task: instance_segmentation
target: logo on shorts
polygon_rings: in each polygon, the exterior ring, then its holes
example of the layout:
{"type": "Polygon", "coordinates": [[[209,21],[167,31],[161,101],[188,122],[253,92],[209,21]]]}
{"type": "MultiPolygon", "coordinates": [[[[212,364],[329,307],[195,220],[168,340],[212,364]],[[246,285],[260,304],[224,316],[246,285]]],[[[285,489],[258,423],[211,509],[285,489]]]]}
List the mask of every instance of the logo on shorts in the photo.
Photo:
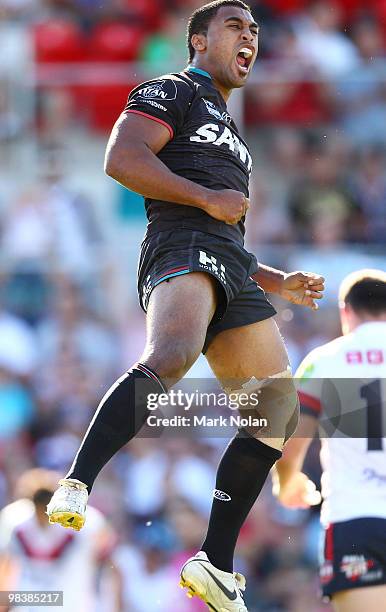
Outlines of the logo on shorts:
{"type": "Polygon", "coordinates": [[[220,501],[227,502],[231,501],[231,497],[226,493],[220,490],[216,490],[218,489],[214,490],[214,498],[220,501]]]}
{"type": "Polygon", "coordinates": [[[366,574],[376,563],[371,559],[366,559],[364,555],[345,555],[342,559],[340,566],[340,570],[346,575],[346,578],[352,581],[356,581],[366,574]]]}
{"type": "Polygon", "coordinates": [[[147,305],[149,297],[151,293],[152,289],[151,275],[146,276],[146,280],[143,285],[142,292],[142,302],[145,309],[147,308],[147,305]]]}
{"type": "Polygon", "coordinates": [[[226,269],[224,265],[219,263],[217,259],[213,256],[209,256],[205,251],[200,250],[200,254],[199,259],[200,268],[202,268],[211,272],[218,276],[223,283],[226,284],[226,279],[225,272],[226,274],[226,269]]]}
{"type": "Polygon", "coordinates": [[[330,582],[334,576],[333,564],[329,561],[325,561],[323,565],[320,568],[320,580],[323,585],[324,585],[330,582]]]}
{"type": "Polygon", "coordinates": [[[177,89],[175,83],[171,80],[163,80],[155,81],[147,85],[136,92],[136,96],[147,99],[152,99],[156,98],[162,100],[175,100],[177,96],[177,89]]]}

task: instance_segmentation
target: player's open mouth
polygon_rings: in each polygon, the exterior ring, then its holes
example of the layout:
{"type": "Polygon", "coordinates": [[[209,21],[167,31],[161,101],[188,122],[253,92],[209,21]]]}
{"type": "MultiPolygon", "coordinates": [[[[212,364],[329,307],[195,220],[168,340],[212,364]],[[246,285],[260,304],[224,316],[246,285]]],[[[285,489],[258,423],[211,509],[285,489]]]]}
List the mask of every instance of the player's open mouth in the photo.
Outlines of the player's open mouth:
{"type": "Polygon", "coordinates": [[[251,63],[253,55],[253,51],[247,47],[243,47],[238,53],[236,57],[236,61],[238,65],[240,72],[241,72],[246,75],[249,71],[249,67],[251,63]]]}

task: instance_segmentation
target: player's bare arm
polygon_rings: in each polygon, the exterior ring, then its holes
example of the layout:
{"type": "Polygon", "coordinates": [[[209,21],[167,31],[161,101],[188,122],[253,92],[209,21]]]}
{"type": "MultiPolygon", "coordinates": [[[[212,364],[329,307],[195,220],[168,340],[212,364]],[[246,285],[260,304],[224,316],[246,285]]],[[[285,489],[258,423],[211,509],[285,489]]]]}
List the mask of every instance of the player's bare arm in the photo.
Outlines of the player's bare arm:
{"type": "Polygon", "coordinates": [[[323,298],[324,285],[325,279],[316,273],[299,271],[287,273],[259,263],[259,269],[252,277],[266,292],[278,294],[284,299],[294,304],[310,307],[314,310],[318,310],[318,305],[315,301],[323,298]]]}
{"type": "Polygon", "coordinates": [[[141,116],[129,113],[122,113],[113,129],[107,145],[105,161],[105,172],[125,187],[145,197],[200,208],[213,217],[228,224],[237,224],[245,214],[249,206],[249,201],[242,192],[226,189],[217,191],[206,188],[174,173],[158,158],[157,154],[170,141],[170,132],[165,126],[141,116]]]}

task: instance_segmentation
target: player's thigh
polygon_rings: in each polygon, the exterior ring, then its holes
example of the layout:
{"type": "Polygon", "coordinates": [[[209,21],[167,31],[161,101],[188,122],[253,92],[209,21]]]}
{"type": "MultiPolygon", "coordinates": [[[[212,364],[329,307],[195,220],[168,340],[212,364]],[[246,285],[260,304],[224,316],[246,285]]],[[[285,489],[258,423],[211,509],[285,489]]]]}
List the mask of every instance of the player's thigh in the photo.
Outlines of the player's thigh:
{"type": "Polygon", "coordinates": [[[386,611],[386,585],[376,585],[378,586],[373,586],[358,588],[340,592],[333,595],[332,599],[333,607],[336,612],[354,612],[375,611],[379,612],[386,611]]]}
{"type": "Polygon", "coordinates": [[[207,359],[217,378],[221,381],[231,379],[248,380],[252,377],[263,378],[285,371],[289,365],[288,355],[282,338],[275,320],[272,317],[252,324],[223,331],[216,336],[211,343],[206,353],[207,359]]]}
{"type": "Polygon", "coordinates": [[[147,324],[147,337],[145,350],[141,359],[145,361],[158,372],[162,366],[161,359],[164,360],[168,355],[171,359],[190,362],[199,356],[205,340],[206,331],[215,311],[217,302],[216,281],[208,273],[196,272],[175,277],[156,286],[152,292],[149,301],[146,320],[147,324]]]}
{"type": "Polygon", "coordinates": [[[216,376],[224,387],[240,391],[245,383],[250,382],[249,393],[259,393],[258,407],[252,404],[239,408],[239,413],[244,417],[253,416],[254,412],[266,420],[268,426],[260,427],[248,426],[244,427],[248,433],[277,450],[282,450],[284,443],[294,432],[298,419],[298,399],[289,368],[289,362],[284,343],[276,323],[272,317],[252,324],[227,330],[218,334],[211,343],[206,354],[208,361],[216,376]],[[263,378],[265,382],[270,377],[276,377],[269,383],[260,388],[263,378]],[[257,385],[254,392],[253,385],[257,385]]]}

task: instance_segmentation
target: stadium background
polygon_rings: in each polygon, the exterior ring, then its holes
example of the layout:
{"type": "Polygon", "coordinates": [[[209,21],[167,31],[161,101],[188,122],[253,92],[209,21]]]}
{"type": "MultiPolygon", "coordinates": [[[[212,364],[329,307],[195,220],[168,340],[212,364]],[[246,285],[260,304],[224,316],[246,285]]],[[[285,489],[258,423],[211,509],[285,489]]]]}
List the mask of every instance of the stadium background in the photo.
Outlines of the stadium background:
{"type": "MultiPolygon", "coordinates": [[[[138,357],[144,342],[144,317],[137,304],[135,276],[138,249],[145,224],[142,200],[103,175],[103,156],[108,133],[132,86],[145,79],[185,67],[186,58],[184,31],[188,14],[203,2],[192,0],[1,0],[0,17],[0,508],[14,499],[16,479],[29,467],[40,466],[65,472],[100,397],[111,382],[138,357]]],[[[344,0],[312,3],[304,0],[269,0],[250,3],[261,28],[261,53],[247,87],[230,103],[253,152],[252,206],[248,216],[247,246],[264,262],[287,270],[306,269],[324,274],[327,280],[326,298],[317,314],[279,302],[277,320],[285,337],[294,368],[310,349],[340,334],[336,304],[338,284],[346,273],[361,267],[386,267],[385,233],[386,229],[386,2],[382,0],[344,0]]],[[[181,598],[175,585],[178,564],[200,544],[208,513],[216,465],[225,440],[134,440],[100,475],[91,502],[108,516],[119,535],[116,561],[125,579],[125,612],[201,610],[201,603],[181,598]]],[[[249,585],[247,599],[251,612],[313,612],[330,609],[317,599],[318,512],[286,512],[274,502],[268,485],[244,527],[238,549],[238,569],[246,574],[249,585]]],[[[308,459],[309,470],[318,478],[317,445],[308,459]]],[[[203,359],[191,374],[198,377],[211,376],[203,359]]]]}

